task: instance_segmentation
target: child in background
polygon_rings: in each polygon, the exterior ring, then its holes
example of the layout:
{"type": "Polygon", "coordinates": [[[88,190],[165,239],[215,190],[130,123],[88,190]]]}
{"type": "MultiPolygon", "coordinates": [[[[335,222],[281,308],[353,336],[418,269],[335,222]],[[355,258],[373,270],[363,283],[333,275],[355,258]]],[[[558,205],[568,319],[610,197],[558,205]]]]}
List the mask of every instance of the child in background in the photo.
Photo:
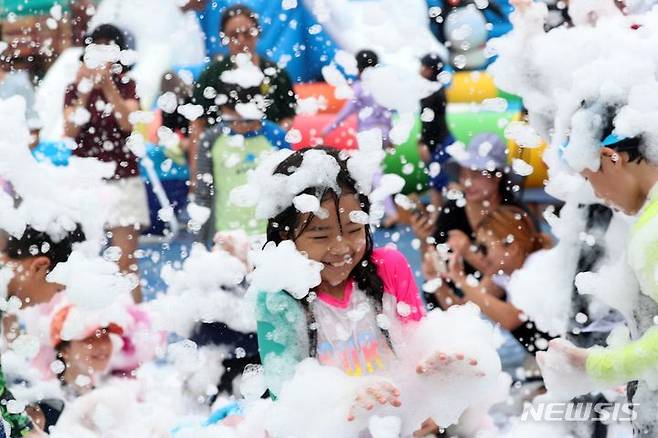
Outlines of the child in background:
{"type": "MultiPolygon", "coordinates": [[[[23,309],[30,308],[25,311],[35,315],[34,319],[45,318],[61,296],[60,292],[64,289],[63,285],[48,280],[46,276],[59,264],[67,261],[72,251],[73,244],[86,239],[79,225],[76,230],[57,242],[46,233],[40,232],[28,226],[20,238],[9,236],[0,253],[0,265],[13,270],[14,274],[8,284],[8,294],[21,300],[23,309]]],[[[42,348],[32,362],[33,366],[45,375],[49,375],[49,365],[53,358],[52,350],[48,348],[42,348]]],[[[19,335],[19,327],[15,315],[6,314],[3,319],[3,336],[10,342],[19,335]]],[[[25,329],[31,329],[29,323],[25,329]]]]}
{"type": "MultiPolygon", "coordinates": [[[[50,282],[46,278],[48,274],[58,264],[67,261],[72,249],[73,243],[84,241],[84,235],[80,226],[60,240],[56,241],[46,233],[40,232],[28,226],[20,238],[11,235],[4,239],[0,254],[0,268],[13,270],[14,274],[7,286],[7,297],[15,296],[20,299],[24,306],[31,306],[49,302],[55,295],[63,289],[63,285],[50,282]]],[[[24,437],[31,430],[37,430],[31,423],[29,418],[23,413],[8,413],[7,408],[7,401],[14,399],[6,387],[4,374],[0,368],[0,415],[11,427],[11,438],[24,437]]],[[[18,334],[18,328],[14,319],[9,317],[3,317],[0,329],[6,339],[14,339],[18,334]]]]}
{"type": "MultiPolygon", "coordinates": [[[[596,347],[589,349],[578,348],[567,341],[560,339],[551,342],[549,353],[554,349],[566,354],[571,365],[600,385],[611,388],[629,382],[628,393],[629,401],[640,401],[634,408],[637,412],[637,421],[633,424],[639,436],[655,436],[655,402],[658,398],[658,392],[641,379],[654,375],[658,364],[658,329],[655,324],[658,289],[656,274],[658,267],[658,243],[656,230],[658,230],[658,164],[649,158],[656,146],[643,137],[622,138],[613,133],[614,127],[611,120],[601,133],[600,164],[596,171],[586,168],[580,172],[590,183],[598,197],[606,201],[609,205],[630,215],[639,215],[632,227],[627,249],[628,262],[640,284],[641,294],[647,296],[653,300],[644,304],[641,312],[634,312],[634,323],[643,334],[640,338],[621,347],[613,348],[596,347]]],[[[576,147],[580,145],[568,144],[567,148],[576,147]]]]}
{"type": "MultiPolygon", "coordinates": [[[[445,148],[456,141],[449,130],[446,119],[446,108],[447,102],[444,88],[442,87],[429,96],[421,100],[421,134],[418,145],[420,158],[426,163],[428,169],[432,172],[431,166],[434,162],[441,166],[450,158],[445,148]]],[[[421,76],[430,81],[437,82],[444,67],[443,60],[436,54],[427,54],[421,60],[421,67],[420,72],[421,76]]],[[[448,176],[442,171],[435,175],[431,175],[430,182],[430,202],[438,212],[443,203],[443,190],[448,184],[448,176]]]]}
{"type": "Polygon", "coordinates": [[[4,245],[0,250],[0,267],[4,267],[14,270],[14,275],[8,284],[8,295],[15,296],[21,300],[24,307],[39,304],[47,303],[59,292],[64,289],[63,285],[47,281],[47,275],[59,264],[67,261],[73,249],[74,244],[86,240],[81,225],[60,240],[53,239],[48,233],[38,231],[28,225],[22,236],[18,238],[12,235],[8,236],[4,245]]]}
{"type": "MultiPolygon", "coordinates": [[[[323,264],[320,284],[313,290],[316,300],[296,299],[286,291],[259,294],[257,301],[257,327],[259,348],[266,376],[292,377],[295,365],[306,357],[316,357],[321,364],[336,367],[353,376],[377,374],[389,366],[395,354],[388,331],[377,324],[377,315],[382,314],[392,321],[390,330],[397,326],[393,321],[403,324],[423,319],[424,310],[410,265],[399,251],[387,248],[374,248],[370,227],[352,220],[356,212],[369,213],[370,205],[368,197],[357,190],[355,181],[348,170],[348,158],[342,157],[337,150],[322,147],[299,150],[282,161],[274,171],[274,175],[292,175],[302,164],[306,153],[325,153],[339,164],[336,180],[340,193],[326,186],[308,187],[301,193],[317,197],[326,216],[300,212],[291,204],[268,221],[267,240],[278,244],[285,240],[293,241],[297,249],[310,259],[323,264]],[[355,321],[353,315],[359,309],[368,309],[364,316],[355,321]],[[402,316],[397,310],[399,305],[410,310],[402,316]],[[307,327],[300,330],[298,324],[306,320],[307,327]],[[268,302],[276,302],[276,311],[268,302]]],[[[398,390],[386,381],[380,381],[358,392],[348,420],[354,420],[357,406],[365,407],[380,403],[400,404],[398,390]]],[[[281,381],[269,380],[270,391],[275,394],[280,390],[281,381]]],[[[426,363],[419,364],[420,373],[426,372],[426,363]]]]}
{"type": "Polygon", "coordinates": [[[357,113],[357,132],[363,132],[374,129],[380,129],[385,149],[391,147],[389,137],[389,133],[392,127],[392,111],[378,104],[370,93],[364,89],[361,80],[364,71],[368,68],[376,67],[379,63],[379,59],[376,53],[371,50],[361,50],[356,55],[357,66],[359,78],[352,83],[353,98],[349,99],[329,126],[325,127],[322,131],[322,137],[327,135],[341,125],[343,121],[353,114],[357,113]]]}
{"type": "MultiPolygon", "coordinates": [[[[135,81],[126,75],[126,67],[119,63],[107,63],[91,68],[83,61],[78,70],[75,82],[67,87],[64,102],[64,135],[76,142],[73,155],[81,157],[92,157],[104,162],[116,163],[115,174],[107,183],[118,191],[119,195],[113,206],[107,226],[112,245],[122,249],[118,264],[122,273],[137,275],[138,266],[134,254],[139,245],[140,229],[150,224],[146,186],[140,175],[138,158],[128,146],[127,141],[133,130],[130,115],[140,109],[135,81]]],[[[121,50],[128,50],[125,34],[114,25],[104,24],[94,29],[86,40],[88,57],[94,62],[93,48],[115,47],[121,50]]],[[[141,288],[138,282],[132,294],[135,302],[142,302],[141,288]]]]}
{"type": "MultiPolygon", "coordinates": [[[[247,183],[249,171],[255,169],[262,157],[281,148],[289,149],[290,145],[285,139],[285,131],[278,125],[264,118],[256,103],[261,95],[258,87],[243,88],[233,85],[227,96],[228,101],[221,106],[222,121],[205,132],[198,145],[194,198],[194,203],[211,209],[211,216],[199,232],[199,240],[206,244],[217,238],[225,243],[234,235],[246,233],[249,239],[261,237],[265,234],[266,222],[255,220],[255,209],[235,205],[230,202],[230,194],[233,189],[247,183]]],[[[221,322],[202,322],[197,325],[191,338],[199,345],[221,345],[231,352],[223,362],[226,370],[219,385],[220,392],[232,393],[232,382],[243,370],[245,365],[259,362],[255,334],[238,332],[221,322]],[[237,358],[234,352],[238,346],[244,349],[245,355],[237,358]]]]}
{"type": "Polygon", "coordinates": [[[102,315],[71,305],[64,305],[52,312],[50,324],[50,342],[57,352],[58,377],[67,399],[67,404],[56,424],[50,431],[53,436],[98,437],[115,436],[168,437],[171,422],[166,418],[149,416],[155,407],[148,404],[157,400],[157,407],[170,406],[167,391],[158,392],[158,397],[154,398],[149,392],[148,384],[138,372],[123,374],[110,373],[114,357],[120,353],[122,342],[129,333],[130,321],[134,316],[118,308],[110,316],[106,309],[102,315]]]}
{"type": "Polygon", "coordinates": [[[111,334],[121,338],[124,332],[123,328],[115,323],[104,324],[98,323],[87,325],[84,330],[71,336],[71,330],[75,330],[83,317],[73,305],[66,305],[57,310],[52,317],[50,331],[51,345],[57,352],[57,357],[64,366],[58,377],[65,386],[75,395],[81,395],[91,390],[98,382],[98,378],[104,375],[108,375],[110,370],[110,362],[118,340],[112,341],[111,334]],[[67,333],[66,341],[61,338],[67,333]]]}
{"type": "Polygon", "coordinates": [[[201,241],[205,243],[211,241],[216,232],[223,231],[243,230],[249,235],[265,234],[266,222],[254,220],[254,209],[235,206],[229,200],[230,192],[236,187],[246,184],[249,171],[256,168],[261,156],[282,148],[289,149],[290,145],[285,139],[285,130],[264,118],[256,103],[261,95],[258,87],[244,88],[235,86],[227,95],[228,101],[221,106],[222,122],[204,133],[199,144],[195,180],[195,203],[211,209],[212,215],[200,233],[201,241]]]}
{"type": "MultiPolygon", "coordinates": [[[[465,154],[454,157],[443,166],[448,169],[452,167],[463,195],[446,201],[440,210],[433,212],[427,211],[411,217],[412,230],[421,241],[421,254],[425,255],[426,251],[436,244],[446,244],[454,250],[458,250],[464,257],[466,273],[471,275],[481,268],[482,255],[468,249],[474,248],[475,232],[481,221],[490,213],[502,205],[515,205],[514,186],[510,176],[507,161],[506,145],[496,133],[482,133],[473,137],[465,149],[465,154]]],[[[452,292],[456,287],[451,283],[446,282],[434,293],[426,297],[433,306],[450,307],[452,292]]]]}
{"type": "Polygon", "coordinates": [[[547,239],[537,231],[531,219],[524,210],[513,206],[502,206],[486,216],[479,225],[476,231],[476,242],[477,250],[483,258],[484,266],[481,270],[482,276],[479,280],[469,279],[464,267],[463,253],[453,252],[443,272],[437,272],[437,267],[442,262],[437,251],[424,265],[425,278],[434,278],[440,276],[453,282],[463,293],[463,298],[451,293],[452,304],[463,304],[470,301],[478,305],[484,314],[510,332],[530,353],[535,354],[537,350],[545,350],[550,336],[536,329],[533,322],[524,317],[521,311],[506,300],[506,291],[512,274],[523,266],[525,262],[535,252],[545,248],[547,239]]]}
{"type": "MultiPolygon", "coordinates": [[[[364,89],[361,79],[364,71],[369,68],[376,68],[379,64],[379,58],[373,50],[361,50],[355,55],[359,77],[352,85],[353,97],[348,100],[331,124],[323,129],[321,135],[326,136],[342,124],[352,114],[357,114],[357,133],[378,129],[381,133],[384,148],[388,150],[394,147],[390,140],[389,136],[392,126],[392,111],[378,104],[370,93],[364,89]]],[[[383,224],[385,228],[390,228],[397,222],[398,218],[397,210],[391,197],[387,197],[384,202],[386,217],[383,224]]],[[[382,175],[380,172],[373,177],[376,186],[382,175]]]]}

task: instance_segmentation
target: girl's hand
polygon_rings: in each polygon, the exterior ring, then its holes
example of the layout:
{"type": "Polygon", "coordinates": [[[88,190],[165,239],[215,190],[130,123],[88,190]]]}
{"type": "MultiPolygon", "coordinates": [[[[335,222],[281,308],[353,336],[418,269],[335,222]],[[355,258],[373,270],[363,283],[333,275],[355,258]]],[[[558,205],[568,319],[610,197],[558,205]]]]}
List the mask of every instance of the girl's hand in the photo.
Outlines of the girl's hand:
{"type": "Polygon", "coordinates": [[[428,163],[432,161],[432,156],[431,152],[427,146],[423,143],[419,143],[418,146],[418,150],[419,156],[422,161],[426,163],[428,163]]]}
{"type": "Polygon", "coordinates": [[[410,223],[412,230],[418,239],[420,239],[423,243],[427,242],[427,239],[433,235],[435,231],[438,215],[437,211],[432,213],[426,211],[423,213],[412,213],[410,217],[410,223]]]}
{"type": "Polygon", "coordinates": [[[103,67],[98,69],[99,84],[102,88],[105,91],[115,87],[114,80],[113,82],[112,76],[109,65],[103,67]]]}
{"type": "Polygon", "coordinates": [[[444,278],[452,281],[458,288],[462,288],[463,285],[466,281],[466,274],[464,268],[464,264],[462,255],[457,254],[451,254],[448,262],[447,271],[443,276],[444,278]]]}
{"type": "Polygon", "coordinates": [[[213,240],[215,244],[214,250],[218,250],[220,249],[225,251],[242,262],[249,271],[250,266],[248,259],[248,255],[250,247],[250,242],[247,236],[244,232],[220,232],[222,231],[216,233],[213,240]]]}
{"type": "Polygon", "coordinates": [[[93,77],[93,71],[90,69],[84,64],[82,64],[78,70],[77,74],[76,75],[76,83],[79,83],[82,79],[87,79],[91,80],[93,77]]]}
{"type": "Polygon", "coordinates": [[[463,231],[459,230],[450,230],[448,233],[448,237],[447,244],[454,252],[462,255],[469,251],[471,244],[471,240],[463,231]]]}
{"type": "Polygon", "coordinates": [[[388,382],[383,380],[367,386],[359,390],[351,407],[348,414],[347,420],[351,422],[356,418],[357,410],[361,408],[370,412],[377,404],[384,405],[388,403],[392,406],[398,407],[402,404],[399,398],[400,392],[396,387],[388,382]]]}
{"type": "Polygon", "coordinates": [[[477,369],[478,361],[472,357],[467,357],[462,353],[458,353],[450,354],[442,352],[437,352],[432,355],[418,364],[416,368],[416,373],[422,375],[439,373],[450,365],[453,364],[472,367],[472,370],[476,371],[476,376],[483,377],[485,374],[477,369]]]}
{"type": "Polygon", "coordinates": [[[440,277],[441,273],[437,268],[436,260],[439,256],[437,251],[432,245],[423,256],[421,267],[421,271],[426,282],[440,277]]]}

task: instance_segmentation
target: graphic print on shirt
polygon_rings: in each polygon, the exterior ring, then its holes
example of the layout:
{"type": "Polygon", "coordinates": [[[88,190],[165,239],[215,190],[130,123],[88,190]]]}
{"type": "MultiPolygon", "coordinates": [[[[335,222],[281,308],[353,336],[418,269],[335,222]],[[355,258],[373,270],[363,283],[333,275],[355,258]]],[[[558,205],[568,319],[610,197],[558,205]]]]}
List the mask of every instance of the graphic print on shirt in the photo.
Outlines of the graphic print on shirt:
{"type": "Polygon", "coordinates": [[[352,335],[347,341],[326,341],[319,345],[317,351],[318,359],[322,364],[336,367],[344,371],[347,375],[354,376],[360,376],[364,374],[371,374],[378,370],[384,370],[384,364],[379,349],[379,344],[376,334],[370,331],[352,335]]]}
{"type": "MultiPolygon", "coordinates": [[[[356,287],[347,289],[347,303],[338,303],[322,295],[314,302],[313,310],[318,326],[317,360],[324,365],[334,366],[350,376],[360,376],[379,372],[385,368],[388,361],[393,357],[393,353],[382,331],[377,324],[375,308],[363,291],[356,287]]],[[[394,300],[393,296],[385,296],[384,301],[394,300]]]]}

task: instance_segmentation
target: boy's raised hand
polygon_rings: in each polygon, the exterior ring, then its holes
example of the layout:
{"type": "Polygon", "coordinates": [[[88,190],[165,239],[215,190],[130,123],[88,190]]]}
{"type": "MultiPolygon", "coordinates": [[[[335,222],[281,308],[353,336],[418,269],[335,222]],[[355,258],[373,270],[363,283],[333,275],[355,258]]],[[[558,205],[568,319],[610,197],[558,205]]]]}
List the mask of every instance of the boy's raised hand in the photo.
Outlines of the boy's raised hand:
{"type": "MultiPolygon", "coordinates": [[[[549,342],[549,351],[554,350],[565,355],[569,364],[577,369],[585,369],[590,350],[578,347],[566,340],[558,338],[559,339],[554,339],[549,342]]],[[[537,360],[544,363],[544,357],[548,352],[541,352],[543,354],[538,354],[537,360]]]]}
{"type": "Polygon", "coordinates": [[[390,404],[392,406],[397,407],[401,406],[400,393],[398,389],[392,384],[385,380],[381,380],[375,383],[369,384],[359,389],[348,414],[347,420],[351,422],[355,420],[357,413],[360,409],[371,411],[377,404],[382,405],[390,404]]]}

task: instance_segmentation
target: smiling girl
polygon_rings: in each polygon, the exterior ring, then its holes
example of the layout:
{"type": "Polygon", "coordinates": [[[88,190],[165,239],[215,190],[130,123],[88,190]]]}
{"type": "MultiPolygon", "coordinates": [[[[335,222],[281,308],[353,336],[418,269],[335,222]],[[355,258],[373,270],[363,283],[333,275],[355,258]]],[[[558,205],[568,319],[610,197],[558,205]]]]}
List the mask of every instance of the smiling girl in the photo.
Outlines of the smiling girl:
{"type": "MultiPolygon", "coordinates": [[[[367,196],[357,190],[357,183],[348,170],[348,159],[328,147],[299,150],[281,162],[273,173],[289,176],[302,166],[305,154],[313,150],[321,150],[338,163],[339,169],[336,179],[336,188],[310,187],[299,193],[317,197],[321,208],[315,213],[301,213],[292,203],[268,222],[267,241],[278,244],[286,240],[293,241],[298,251],[323,265],[320,284],[305,298],[298,300],[285,291],[259,294],[257,310],[257,328],[260,353],[268,380],[271,392],[276,395],[282,382],[292,377],[296,364],[308,357],[316,357],[321,364],[337,367],[350,376],[380,375],[396,355],[394,344],[391,339],[398,328],[423,318],[425,313],[412,271],[403,255],[395,249],[374,247],[368,221],[370,202],[367,196]]],[[[359,391],[348,419],[353,421],[358,409],[371,410],[376,403],[400,406],[399,390],[382,378],[359,391]]],[[[466,361],[474,366],[478,363],[459,354],[452,356],[436,354],[418,364],[418,374],[429,372],[452,360],[466,361]]]]}

